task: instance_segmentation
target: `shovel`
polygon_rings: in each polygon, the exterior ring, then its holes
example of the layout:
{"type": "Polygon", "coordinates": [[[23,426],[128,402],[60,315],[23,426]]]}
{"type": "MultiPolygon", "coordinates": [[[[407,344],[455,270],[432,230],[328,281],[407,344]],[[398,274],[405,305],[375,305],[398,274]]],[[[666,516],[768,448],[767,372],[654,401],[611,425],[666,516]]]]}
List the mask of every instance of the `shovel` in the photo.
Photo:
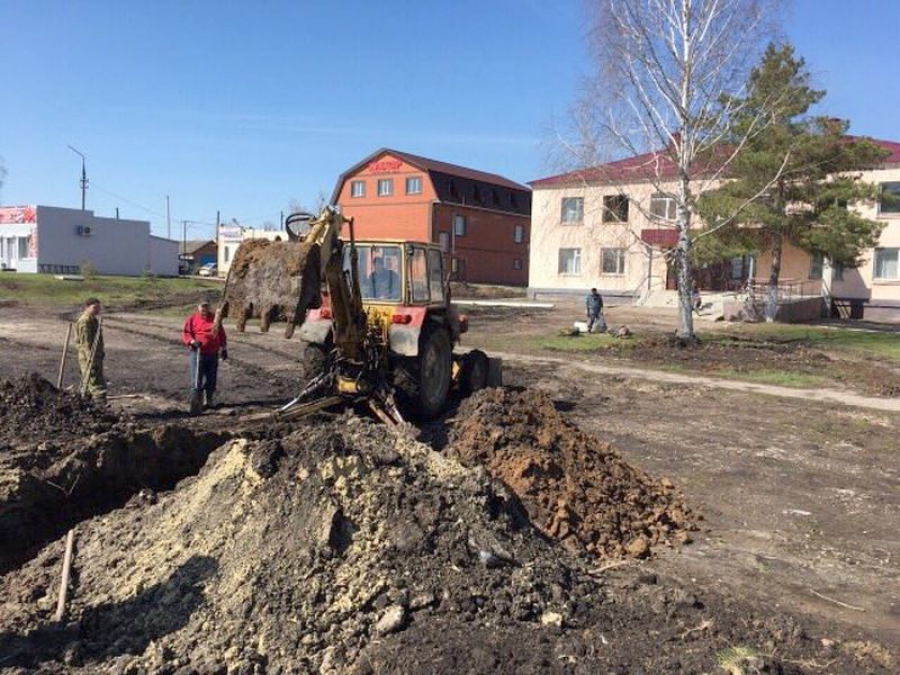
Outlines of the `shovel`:
{"type": "Polygon", "coordinates": [[[196,364],[194,370],[191,396],[190,403],[190,414],[193,416],[199,415],[202,411],[203,407],[202,394],[200,390],[200,370],[201,354],[199,348],[196,351],[196,364]]]}

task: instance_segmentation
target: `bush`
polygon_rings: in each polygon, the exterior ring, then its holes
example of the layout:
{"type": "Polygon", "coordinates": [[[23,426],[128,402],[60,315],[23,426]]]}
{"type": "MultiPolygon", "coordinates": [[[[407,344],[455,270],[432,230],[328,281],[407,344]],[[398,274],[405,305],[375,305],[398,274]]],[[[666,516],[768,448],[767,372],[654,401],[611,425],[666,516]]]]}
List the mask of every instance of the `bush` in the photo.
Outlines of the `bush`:
{"type": "Polygon", "coordinates": [[[85,260],[80,263],[80,273],[84,278],[88,279],[92,279],[98,276],[98,271],[96,266],[93,262],[89,260],[85,260]]]}

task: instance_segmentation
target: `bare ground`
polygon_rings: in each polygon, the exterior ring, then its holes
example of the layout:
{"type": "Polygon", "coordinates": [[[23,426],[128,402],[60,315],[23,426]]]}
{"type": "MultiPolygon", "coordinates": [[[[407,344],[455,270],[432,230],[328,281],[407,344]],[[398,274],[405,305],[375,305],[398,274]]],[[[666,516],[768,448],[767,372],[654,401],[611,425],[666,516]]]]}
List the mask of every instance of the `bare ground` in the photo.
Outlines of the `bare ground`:
{"type": "MultiPolygon", "coordinates": [[[[567,355],[568,364],[504,364],[509,384],[545,389],[586,430],[613,444],[629,462],[659,477],[670,477],[685,493],[688,503],[706,519],[692,546],[634,565],[643,573],[677,579],[686,592],[721,592],[727,602],[804,615],[821,628],[818,634],[865,648],[869,639],[881,642],[895,655],[900,644],[900,604],[897,524],[900,506],[896,441],[900,415],[686,384],[656,383],[649,379],[590,375],[576,367],[583,357],[567,355]]],[[[139,419],[183,419],[189,380],[186,354],[180,344],[180,321],[151,314],[110,315],[106,322],[107,370],[111,395],[140,394],[113,402],[139,419]]],[[[231,415],[281,403],[295,391],[300,373],[295,359],[300,343],[284,341],[275,330],[272,334],[229,335],[232,360],[220,370],[221,409],[194,422],[200,426],[227,429],[231,415]]],[[[22,307],[0,307],[0,380],[36,371],[54,380],[66,324],[59,317],[33,313],[22,307]]],[[[511,320],[473,317],[472,345],[521,344],[521,337],[546,331],[547,323],[561,317],[522,312],[511,320]]],[[[670,318],[648,318],[646,326],[663,330],[670,318]]],[[[636,324],[624,309],[621,323],[636,324]]],[[[74,384],[74,371],[70,368],[66,383],[74,384]]],[[[813,667],[801,672],[828,672],[813,667]]],[[[439,644],[427,648],[439,655],[439,644]]]]}

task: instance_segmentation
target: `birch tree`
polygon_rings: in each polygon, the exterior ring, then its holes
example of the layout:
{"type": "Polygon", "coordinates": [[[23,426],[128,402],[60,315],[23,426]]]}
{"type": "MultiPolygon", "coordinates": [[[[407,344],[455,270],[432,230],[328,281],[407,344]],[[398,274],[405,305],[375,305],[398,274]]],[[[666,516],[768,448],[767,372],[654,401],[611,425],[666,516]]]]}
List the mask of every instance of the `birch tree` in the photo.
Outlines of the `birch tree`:
{"type": "MultiPolygon", "coordinates": [[[[595,166],[591,180],[602,180],[601,168],[613,159],[650,153],[647,161],[631,169],[632,179],[649,181],[656,191],[674,200],[677,243],[672,252],[677,273],[679,304],[678,336],[685,341],[695,339],[691,301],[692,274],[691,259],[696,194],[718,184],[729,164],[740,154],[746,142],[768,123],[765,109],[734,143],[733,121],[744,99],[741,95],[748,72],[771,33],[778,0],[592,0],[593,22],[589,37],[597,68],[577,109],[578,139],[567,146],[581,166],[595,166]]],[[[633,208],[652,219],[648,205],[633,200],[633,208]]]]}

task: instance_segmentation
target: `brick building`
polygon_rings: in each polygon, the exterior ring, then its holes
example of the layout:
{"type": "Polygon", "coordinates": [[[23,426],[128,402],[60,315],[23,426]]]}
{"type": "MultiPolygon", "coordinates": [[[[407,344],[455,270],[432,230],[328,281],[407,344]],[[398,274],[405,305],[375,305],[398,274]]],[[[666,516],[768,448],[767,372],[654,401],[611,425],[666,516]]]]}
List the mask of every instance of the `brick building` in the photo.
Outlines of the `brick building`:
{"type": "Polygon", "coordinates": [[[354,218],[356,238],[404,239],[439,243],[451,259],[451,267],[459,281],[526,286],[528,280],[531,198],[530,189],[500,176],[388,149],[380,149],[339,176],[331,202],[340,205],[345,214],[354,218]]]}

